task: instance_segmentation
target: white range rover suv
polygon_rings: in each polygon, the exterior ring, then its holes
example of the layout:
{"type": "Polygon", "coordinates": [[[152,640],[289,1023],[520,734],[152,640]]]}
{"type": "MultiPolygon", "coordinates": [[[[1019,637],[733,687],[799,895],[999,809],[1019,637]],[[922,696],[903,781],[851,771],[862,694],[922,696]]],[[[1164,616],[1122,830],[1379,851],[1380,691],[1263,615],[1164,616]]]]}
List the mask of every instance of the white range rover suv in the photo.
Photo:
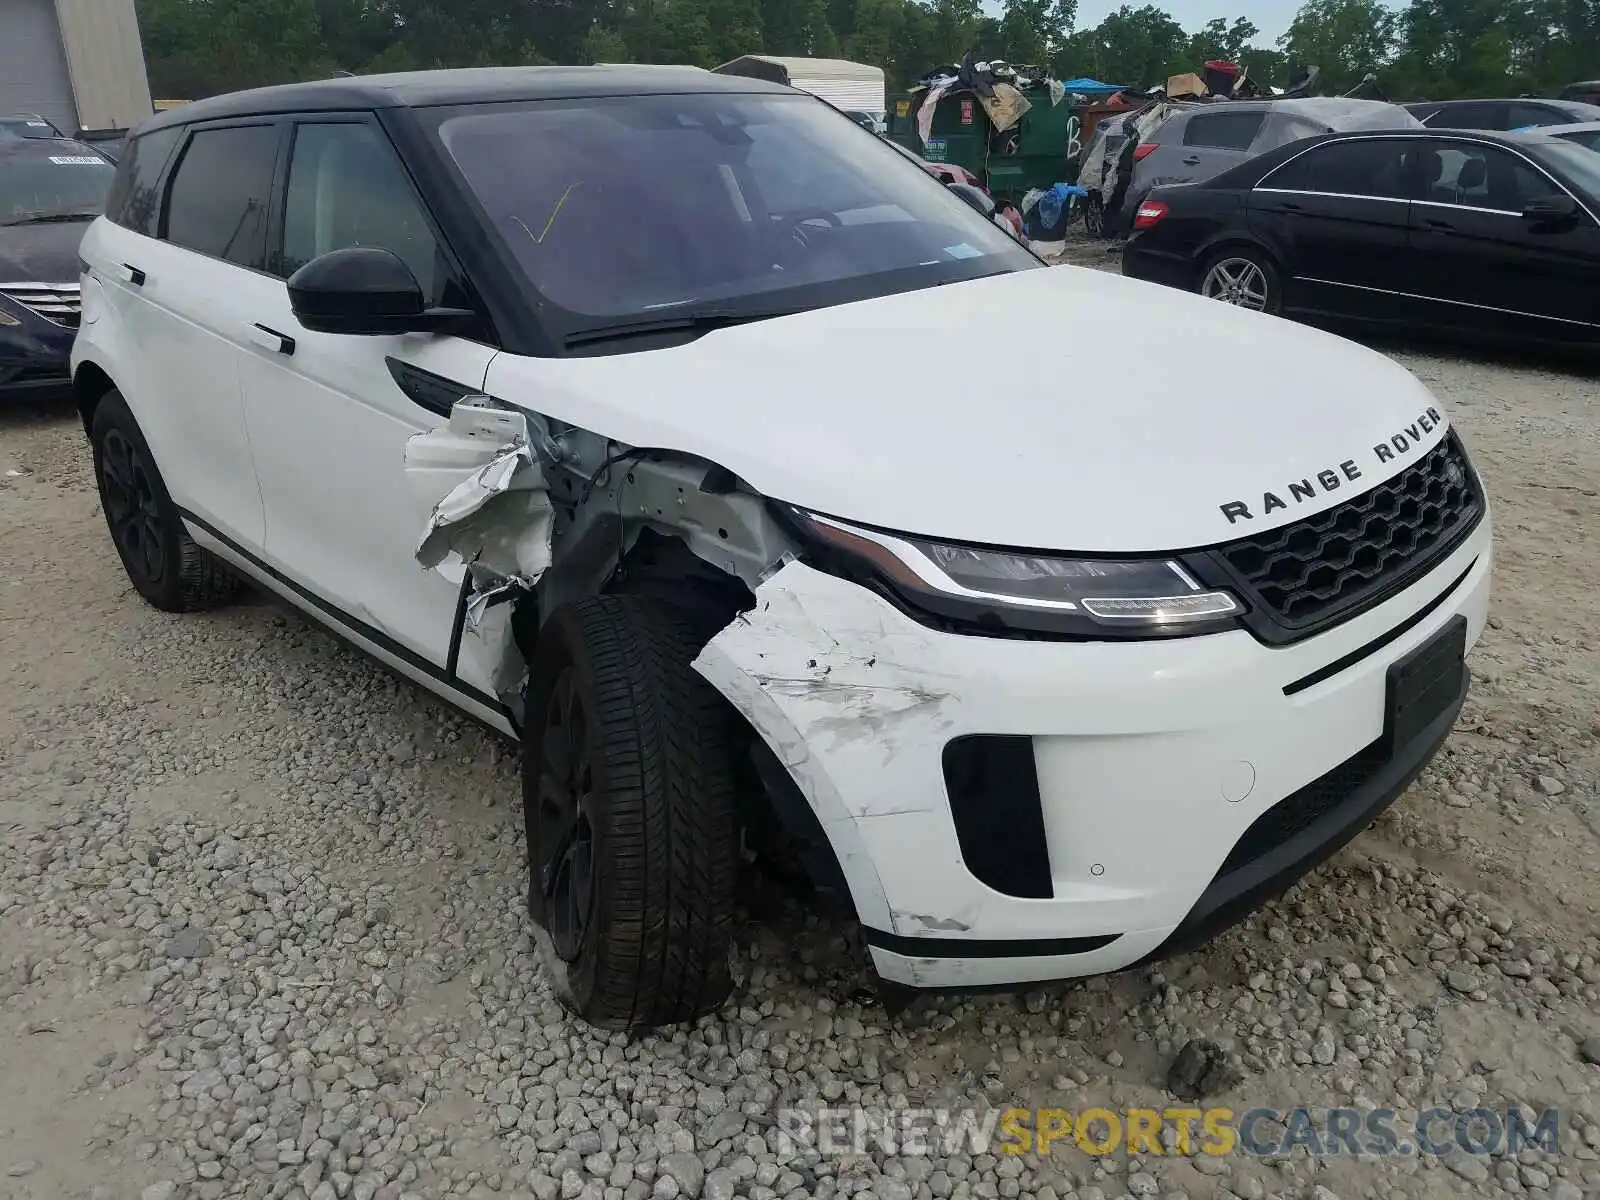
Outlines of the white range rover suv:
{"type": "Polygon", "coordinates": [[[1280,891],[1360,831],[1405,788],[1445,740],[1469,683],[1463,660],[1485,621],[1492,558],[1488,499],[1440,403],[1411,374],[1373,351],[1298,325],[1092,270],[1048,268],[953,192],[827,105],[779,86],[694,69],[519,68],[341,79],[214,97],[150,119],[130,139],[106,214],[86,232],[74,379],[113,542],[137,591],[168,612],[212,607],[248,578],[522,746],[531,916],[556,989],[574,1010],[601,1026],[643,1027],[691,1018],[724,1002],[733,973],[736,874],[747,850],[805,863],[816,890],[854,911],[880,979],[919,988],[1005,984],[1104,972],[1192,945],[1280,891]],[[1208,399],[1204,380],[1238,381],[1208,399]]]}

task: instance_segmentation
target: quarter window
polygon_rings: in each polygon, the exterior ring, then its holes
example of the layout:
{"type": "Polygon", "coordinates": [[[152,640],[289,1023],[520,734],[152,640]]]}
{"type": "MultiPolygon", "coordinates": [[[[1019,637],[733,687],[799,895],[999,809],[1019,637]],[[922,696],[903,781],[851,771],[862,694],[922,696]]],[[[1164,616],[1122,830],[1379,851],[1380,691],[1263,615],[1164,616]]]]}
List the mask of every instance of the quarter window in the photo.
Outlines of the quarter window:
{"type": "Polygon", "coordinates": [[[137,233],[153,237],[157,235],[160,212],[160,179],[167,161],[182,135],[182,126],[160,130],[132,139],[123,153],[107,204],[106,216],[112,221],[137,233]]]}
{"type": "Polygon", "coordinates": [[[1404,198],[1407,193],[1408,166],[1416,143],[1403,139],[1367,139],[1338,142],[1315,148],[1292,160],[1263,180],[1260,186],[1271,189],[1314,192],[1365,197],[1404,198]]]}
{"type": "Polygon", "coordinates": [[[166,221],[166,240],[204,254],[255,270],[264,270],[267,218],[279,134],[276,126],[258,125],[196,131],[186,147],[169,190],[166,221]]]}
{"type": "Polygon", "coordinates": [[[1184,127],[1183,142],[1184,146],[1193,146],[1237,150],[1248,150],[1264,120],[1264,111],[1238,113],[1208,113],[1191,116],[1184,127]]]}
{"type": "Polygon", "coordinates": [[[429,304],[440,304],[448,277],[437,242],[399,158],[385,137],[369,123],[304,123],[297,128],[290,163],[284,214],[283,247],[275,272],[285,277],[316,257],[352,246],[378,246],[397,254],[411,270],[429,304]]]}

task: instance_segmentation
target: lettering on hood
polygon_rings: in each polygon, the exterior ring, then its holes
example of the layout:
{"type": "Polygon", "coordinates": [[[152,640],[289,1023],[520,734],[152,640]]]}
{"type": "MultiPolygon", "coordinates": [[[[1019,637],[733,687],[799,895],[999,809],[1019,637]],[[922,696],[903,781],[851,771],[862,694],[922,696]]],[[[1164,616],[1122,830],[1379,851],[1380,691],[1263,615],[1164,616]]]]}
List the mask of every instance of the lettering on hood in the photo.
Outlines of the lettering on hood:
{"type": "MultiPolygon", "coordinates": [[[[1235,500],[1221,504],[1219,509],[1230,525],[1263,517],[1318,498],[1362,477],[1362,463],[1353,457],[1298,480],[1291,480],[1279,490],[1263,492],[1258,506],[1252,507],[1251,501],[1235,500]]],[[[1429,407],[1415,421],[1396,431],[1387,440],[1371,447],[1369,466],[1394,462],[1415,452],[1425,437],[1445,423],[1435,408],[1429,407]]]]}

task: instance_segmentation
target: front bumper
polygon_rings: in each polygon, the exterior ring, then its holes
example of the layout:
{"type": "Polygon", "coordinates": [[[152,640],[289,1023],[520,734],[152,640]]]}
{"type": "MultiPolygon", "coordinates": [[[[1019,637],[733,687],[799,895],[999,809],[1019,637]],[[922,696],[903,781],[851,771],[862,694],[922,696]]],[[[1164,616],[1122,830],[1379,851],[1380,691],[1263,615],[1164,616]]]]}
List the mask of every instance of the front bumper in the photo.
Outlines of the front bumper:
{"type": "Polygon", "coordinates": [[[1461,617],[1468,648],[1480,634],[1487,612],[1492,551],[1488,515],[1464,542],[1407,590],[1320,635],[1272,649],[1243,631],[1172,641],[1077,643],[999,639],[939,632],[919,624],[864,588],[793,562],[758,588],[756,608],[712,639],[695,665],[759,731],[809,802],[837,858],[880,976],[917,987],[960,987],[1015,983],[1107,972],[1200,942],[1283,888],[1344,844],[1398,796],[1444,742],[1465,693],[1465,681],[1429,724],[1393,746],[1384,741],[1389,669],[1461,617]],[[1018,807],[1015,790],[998,792],[986,848],[974,846],[969,823],[959,830],[945,771],[949,745],[971,736],[1027,739],[1038,797],[1018,807]],[[1007,857],[1044,864],[1045,887],[1021,895],[993,870],[1007,857]],[[989,869],[974,873],[974,856],[989,858],[989,869]]]}
{"type": "Polygon", "coordinates": [[[0,399],[18,399],[47,398],[67,394],[71,388],[70,354],[75,335],[75,330],[55,324],[13,304],[5,310],[21,323],[0,325],[0,399]]]}

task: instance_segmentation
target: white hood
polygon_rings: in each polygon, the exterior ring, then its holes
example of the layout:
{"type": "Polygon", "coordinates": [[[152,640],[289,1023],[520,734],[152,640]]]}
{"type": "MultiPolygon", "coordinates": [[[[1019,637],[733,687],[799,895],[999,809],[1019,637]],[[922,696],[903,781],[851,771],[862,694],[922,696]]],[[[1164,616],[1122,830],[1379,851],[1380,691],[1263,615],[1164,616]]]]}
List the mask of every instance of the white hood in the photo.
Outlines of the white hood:
{"type": "Polygon", "coordinates": [[[1036,269],[717,330],[677,348],[590,358],[535,359],[499,354],[490,366],[486,390],[498,397],[632,445],[687,451],[724,466],[770,497],[852,521],[932,537],[1030,548],[1111,552],[1173,550],[1215,544],[1329,508],[1413,463],[1444,434],[1441,405],[1414,376],[1384,356],[1326,333],[1165,288],[1081,268],[1036,269]]]}

